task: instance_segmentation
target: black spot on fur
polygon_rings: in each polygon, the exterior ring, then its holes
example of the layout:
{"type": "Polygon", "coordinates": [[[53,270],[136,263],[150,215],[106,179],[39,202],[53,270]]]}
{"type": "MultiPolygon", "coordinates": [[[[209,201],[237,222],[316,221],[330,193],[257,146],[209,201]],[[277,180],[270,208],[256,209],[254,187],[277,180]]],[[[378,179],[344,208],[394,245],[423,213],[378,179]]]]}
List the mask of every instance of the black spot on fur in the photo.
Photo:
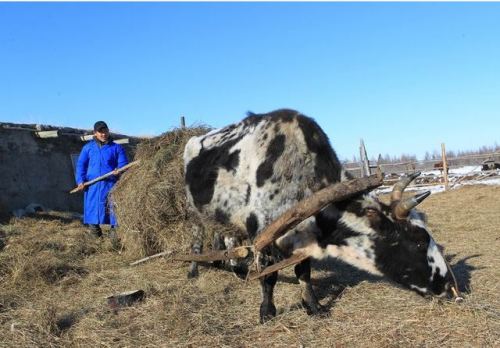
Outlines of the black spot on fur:
{"type": "Polygon", "coordinates": [[[234,145],[240,141],[244,134],[239,137],[224,143],[220,146],[209,149],[209,150],[202,148],[198,156],[195,157],[187,164],[186,169],[185,179],[194,201],[195,206],[199,209],[204,205],[208,204],[212,200],[214,192],[214,188],[218,175],[219,168],[224,168],[227,170],[236,170],[239,163],[239,150],[230,154],[229,151],[234,145]]]}
{"type": "Polygon", "coordinates": [[[248,205],[249,203],[251,192],[251,187],[248,183],[247,188],[245,199],[245,205],[248,205]]]}
{"type": "Polygon", "coordinates": [[[314,120],[300,114],[297,119],[300,129],[301,129],[309,151],[316,153],[315,173],[318,180],[326,179],[328,183],[332,183],[340,181],[341,168],[336,154],[330,145],[328,138],[321,128],[317,124],[314,120]]]}
{"type": "Polygon", "coordinates": [[[236,172],[239,162],[239,158],[240,150],[237,150],[230,154],[228,159],[223,165],[226,170],[236,172]]]}
{"type": "Polygon", "coordinates": [[[257,218],[255,214],[253,213],[252,213],[247,217],[246,222],[246,228],[250,239],[253,240],[257,232],[259,226],[257,218]]]}
{"type": "Polygon", "coordinates": [[[228,224],[229,222],[229,215],[222,211],[221,209],[217,208],[215,211],[215,217],[214,215],[215,220],[223,224],[228,224]]]}
{"type": "Polygon", "coordinates": [[[316,216],[316,223],[319,228],[321,232],[319,239],[319,243],[322,248],[325,248],[329,245],[347,245],[346,239],[352,237],[360,235],[360,234],[348,228],[344,225],[338,222],[341,216],[338,210],[333,205],[329,205],[319,213],[316,216]]]}
{"type": "Polygon", "coordinates": [[[270,143],[267,149],[266,154],[266,159],[259,165],[256,176],[257,182],[257,186],[259,187],[263,186],[266,180],[272,177],[273,173],[273,166],[276,161],[283,152],[285,147],[285,136],[281,134],[276,136],[270,143]]]}

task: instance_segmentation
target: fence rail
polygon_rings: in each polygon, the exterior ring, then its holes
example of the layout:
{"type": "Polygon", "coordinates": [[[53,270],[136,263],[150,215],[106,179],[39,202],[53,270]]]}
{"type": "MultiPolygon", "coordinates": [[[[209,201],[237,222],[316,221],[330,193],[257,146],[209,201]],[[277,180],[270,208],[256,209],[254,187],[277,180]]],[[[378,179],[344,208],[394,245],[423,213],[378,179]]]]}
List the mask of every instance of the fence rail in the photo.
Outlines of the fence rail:
{"type": "Polygon", "coordinates": [[[448,170],[465,166],[471,166],[482,167],[486,159],[500,163],[500,152],[495,152],[480,154],[476,154],[447,158],[444,142],[442,145],[442,157],[439,159],[426,160],[408,161],[393,163],[383,163],[379,154],[379,161],[376,163],[367,159],[366,152],[362,138],[360,144],[361,161],[344,163],[344,169],[350,174],[355,177],[362,177],[370,174],[370,169],[379,167],[384,174],[404,174],[411,173],[415,171],[428,171],[439,170],[442,183],[448,186],[448,170]]]}

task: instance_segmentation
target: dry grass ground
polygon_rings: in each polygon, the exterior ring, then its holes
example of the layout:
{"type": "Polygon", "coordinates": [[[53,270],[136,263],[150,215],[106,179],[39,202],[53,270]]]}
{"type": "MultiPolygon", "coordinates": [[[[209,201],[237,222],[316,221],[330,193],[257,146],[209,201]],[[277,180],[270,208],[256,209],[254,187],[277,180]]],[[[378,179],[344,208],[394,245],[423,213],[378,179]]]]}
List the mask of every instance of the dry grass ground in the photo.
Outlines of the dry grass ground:
{"type": "Polygon", "coordinates": [[[359,346],[382,347],[416,346],[421,347],[500,347],[499,255],[500,237],[500,186],[470,186],[433,195],[424,202],[421,208],[428,213],[430,226],[437,241],[444,245],[466,300],[460,305],[423,297],[339,263],[317,264],[313,274],[315,286],[323,304],[330,309],[329,317],[309,317],[299,305],[299,287],[289,269],[282,273],[276,288],[275,299],[279,314],[275,319],[263,325],[258,324],[260,291],[258,283],[244,283],[226,271],[202,267],[200,278],[190,281],[186,279],[187,265],[165,259],[158,259],[133,267],[127,266],[136,256],[114,250],[109,240],[97,241],[88,236],[80,223],[60,216],[40,216],[14,220],[1,228],[0,237],[6,245],[0,253],[0,347],[49,347],[53,346],[78,347],[251,347],[262,346],[285,347],[355,347],[359,346]],[[146,297],[143,301],[115,312],[106,305],[105,296],[133,289],[144,289],[146,297]]]}

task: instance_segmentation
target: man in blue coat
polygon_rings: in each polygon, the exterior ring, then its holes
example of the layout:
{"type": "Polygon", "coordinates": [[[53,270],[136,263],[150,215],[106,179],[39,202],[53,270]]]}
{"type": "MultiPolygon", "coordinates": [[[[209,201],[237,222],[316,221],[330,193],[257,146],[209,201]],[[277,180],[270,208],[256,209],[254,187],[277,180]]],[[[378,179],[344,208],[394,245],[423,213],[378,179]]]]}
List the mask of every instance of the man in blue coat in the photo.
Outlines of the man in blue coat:
{"type": "Polygon", "coordinates": [[[114,171],[128,164],[128,162],[125,151],[121,145],[114,143],[110,136],[107,124],[103,121],[99,121],[94,124],[94,139],[84,146],[79,156],[76,169],[76,182],[80,191],[84,191],[84,215],[83,222],[89,225],[93,233],[98,237],[102,236],[101,224],[109,224],[113,228],[117,223],[108,200],[108,194],[111,189],[118,180],[118,173],[95,183],[85,188],[83,183],[92,180],[109,172],[114,171]]]}

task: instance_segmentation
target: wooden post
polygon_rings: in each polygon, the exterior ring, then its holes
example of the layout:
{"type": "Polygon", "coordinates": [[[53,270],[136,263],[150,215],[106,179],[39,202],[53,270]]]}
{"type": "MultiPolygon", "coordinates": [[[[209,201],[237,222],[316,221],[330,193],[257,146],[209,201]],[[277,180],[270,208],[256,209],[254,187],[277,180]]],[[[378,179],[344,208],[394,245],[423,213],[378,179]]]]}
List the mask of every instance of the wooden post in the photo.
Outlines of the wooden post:
{"type": "Polygon", "coordinates": [[[185,128],[185,117],[183,116],[182,115],[180,119],[181,125],[182,126],[180,127],[185,128]]]}
{"type": "Polygon", "coordinates": [[[448,162],[447,164],[446,154],[445,143],[443,143],[441,144],[442,154],[442,158],[443,172],[443,176],[444,180],[445,190],[448,190],[449,188],[448,173],[448,162]]]}
{"type": "Polygon", "coordinates": [[[360,142],[360,150],[361,170],[361,177],[366,177],[370,176],[370,169],[369,162],[366,150],[363,139],[361,139],[360,142]]]}

